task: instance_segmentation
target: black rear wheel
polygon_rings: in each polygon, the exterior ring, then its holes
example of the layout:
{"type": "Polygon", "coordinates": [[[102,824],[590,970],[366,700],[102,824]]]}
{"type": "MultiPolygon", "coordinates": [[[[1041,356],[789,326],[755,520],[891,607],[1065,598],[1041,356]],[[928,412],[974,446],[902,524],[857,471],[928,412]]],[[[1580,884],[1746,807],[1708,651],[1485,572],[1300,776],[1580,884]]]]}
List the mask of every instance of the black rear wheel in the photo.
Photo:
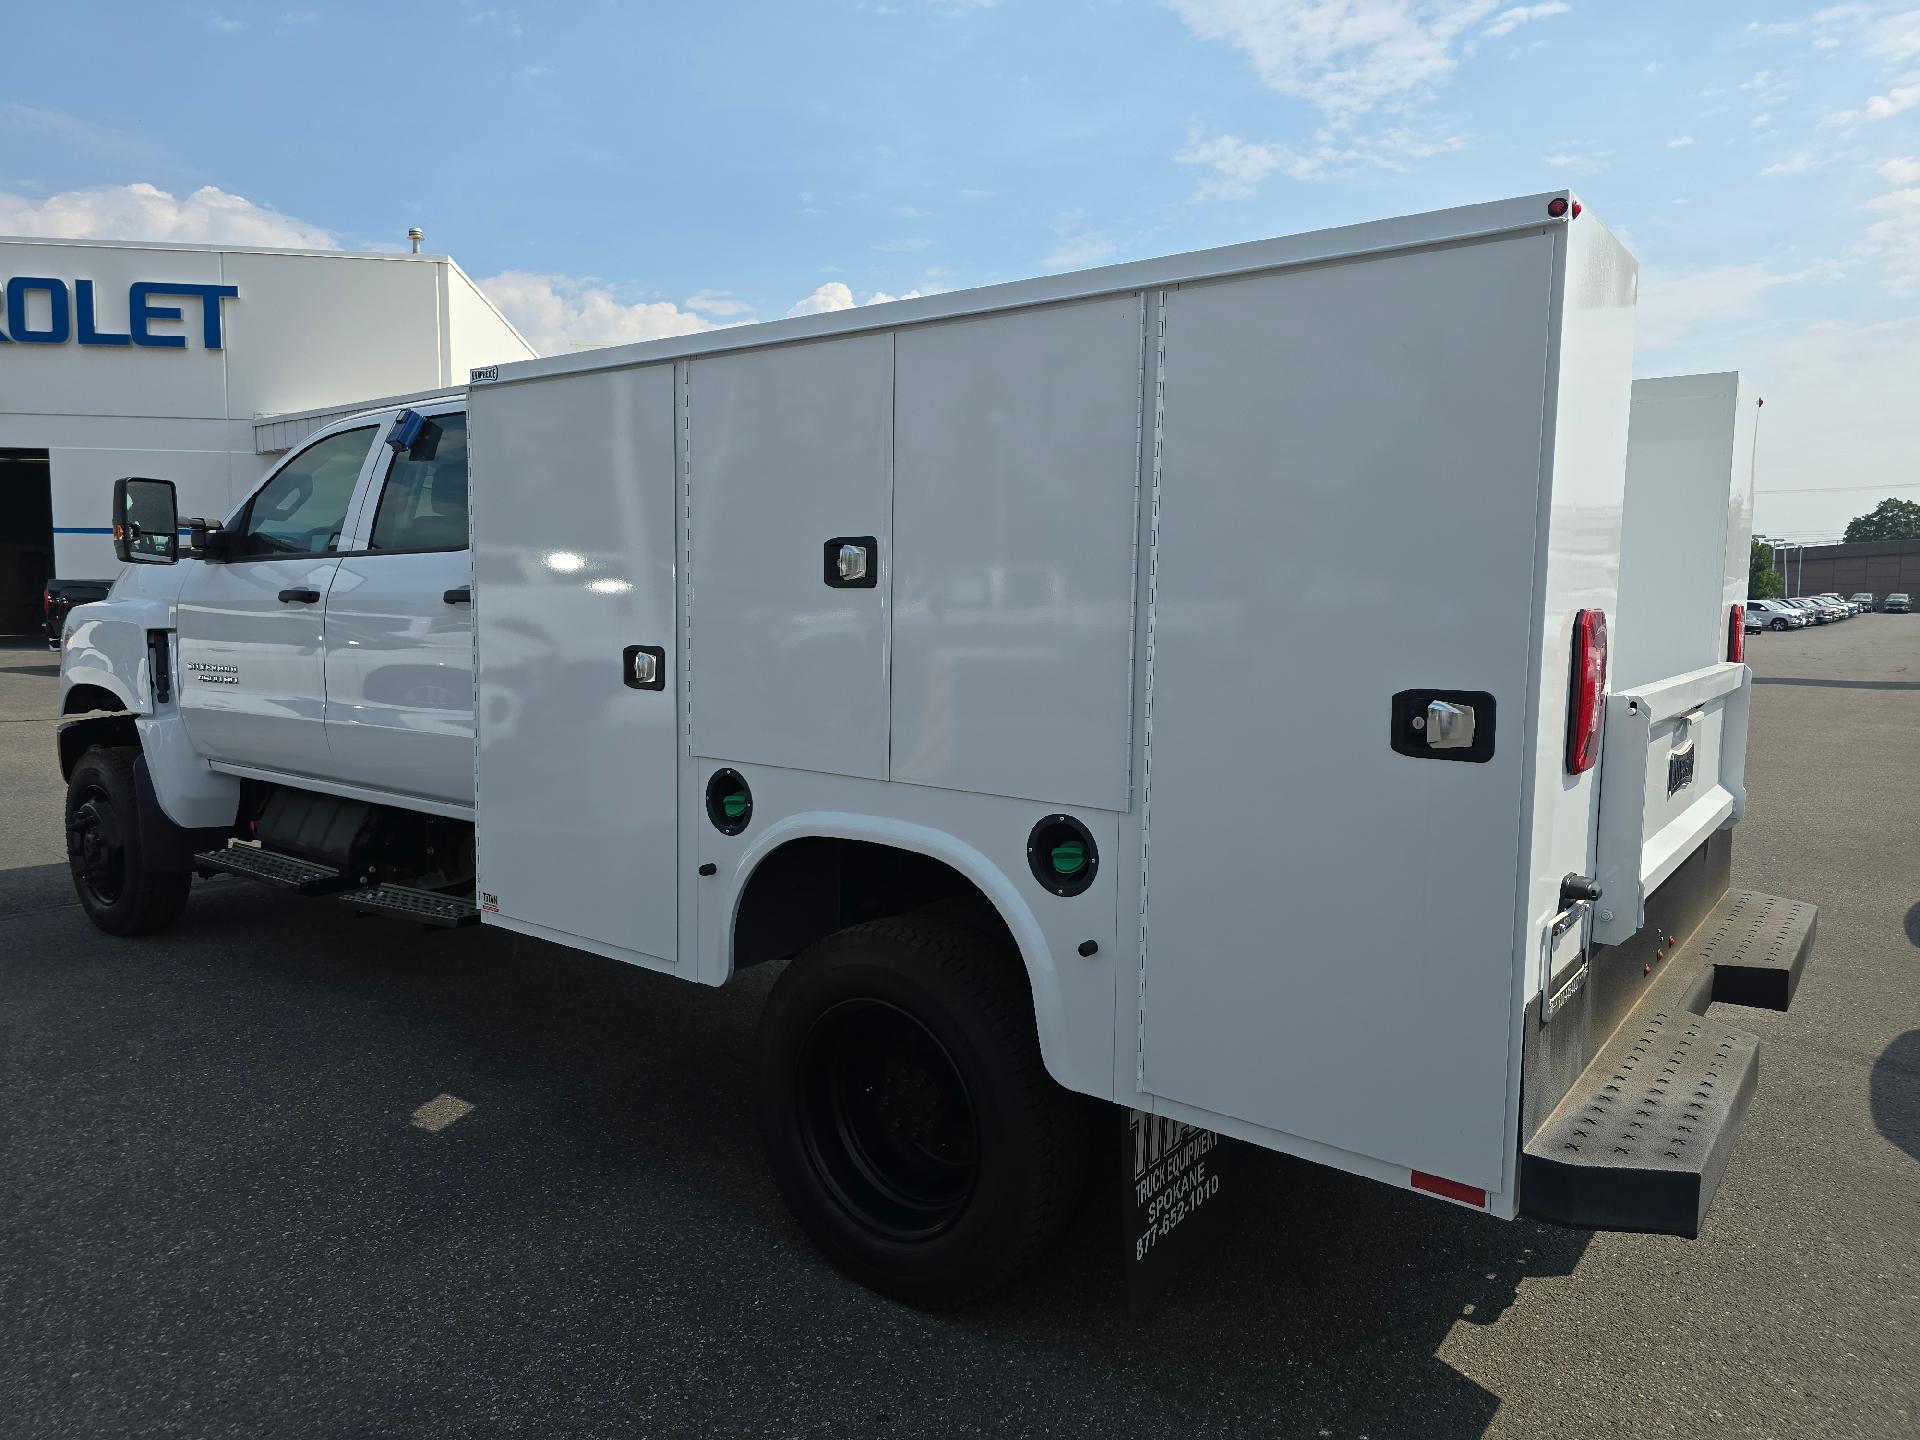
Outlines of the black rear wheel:
{"type": "Polygon", "coordinates": [[[71,871],[80,903],[95,924],[111,934],[130,936],[158,931],[176,919],[185,905],[192,878],[190,871],[154,870],[145,865],[139,821],[138,794],[133,775],[134,749],[101,747],[90,750],[78,760],[69,778],[66,811],[67,846],[71,871]]]}
{"type": "Polygon", "coordinates": [[[896,918],[857,926],[825,938],[796,959],[774,988],[763,1020],[759,1107],[763,1136],[775,1180],[801,1226],[836,1266],[868,1287],[915,1305],[938,1309],[962,1304],[1002,1284],[1035,1258],[1062,1228],[1080,1191],[1087,1143],[1087,1103],[1053,1083],[1041,1062],[1030,994],[1020,960],[1000,940],[961,925],[925,918],[896,918]]]}

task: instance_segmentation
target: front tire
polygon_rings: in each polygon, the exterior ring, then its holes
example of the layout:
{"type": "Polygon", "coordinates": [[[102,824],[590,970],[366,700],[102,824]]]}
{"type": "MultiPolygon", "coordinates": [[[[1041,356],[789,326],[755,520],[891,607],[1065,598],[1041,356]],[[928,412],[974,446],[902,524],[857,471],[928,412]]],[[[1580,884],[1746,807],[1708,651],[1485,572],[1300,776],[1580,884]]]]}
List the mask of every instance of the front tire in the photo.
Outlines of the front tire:
{"type": "Polygon", "coordinates": [[[145,864],[133,767],[134,749],[97,747],[86,752],[75,765],[68,782],[66,825],[70,868],[81,905],[95,925],[113,935],[132,936],[160,931],[175,920],[185,906],[192,879],[191,871],[155,870],[145,864]]]}
{"type": "Polygon", "coordinates": [[[1790,628],[1790,622],[1782,619],[1771,622],[1771,628],[1777,631],[1784,631],[1790,628]]]}
{"type": "Polygon", "coordinates": [[[911,916],[870,922],[828,936],[797,957],[773,989],[763,1019],[758,1111],[772,1176],[799,1224],[838,1269],[869,1288],[923,1309],[951,1309],[996,1289],[1033,1261],[1060,1233],[1081,1191],[1089,1148],[1086,1103],[1051,1080],[1040,1057],[1031,998],[1019,959],[1003,942],[953,923],[911,916]]]}

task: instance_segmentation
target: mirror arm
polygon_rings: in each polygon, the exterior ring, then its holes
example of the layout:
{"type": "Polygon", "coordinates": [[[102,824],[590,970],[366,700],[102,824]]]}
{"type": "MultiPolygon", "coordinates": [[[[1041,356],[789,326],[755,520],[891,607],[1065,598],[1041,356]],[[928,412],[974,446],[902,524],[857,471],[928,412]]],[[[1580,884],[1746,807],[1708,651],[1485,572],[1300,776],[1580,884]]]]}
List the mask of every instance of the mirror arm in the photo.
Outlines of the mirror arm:
{"type": "Polygon", "coordinates": [[[188,554],[197,558],[220,558],[216,556],[209,556],[209,540],[212,535],[223,533],[222,522],[201,517],[182,517],[179,523],[189,530],[188,554]]]}

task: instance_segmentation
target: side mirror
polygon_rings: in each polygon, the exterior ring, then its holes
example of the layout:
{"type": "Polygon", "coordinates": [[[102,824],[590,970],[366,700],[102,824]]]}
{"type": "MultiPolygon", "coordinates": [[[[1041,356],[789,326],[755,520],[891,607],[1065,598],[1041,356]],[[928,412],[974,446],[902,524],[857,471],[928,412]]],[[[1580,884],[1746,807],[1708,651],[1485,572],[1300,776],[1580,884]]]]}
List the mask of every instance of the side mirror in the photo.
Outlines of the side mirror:
{"type": "Polygon", "coordinates": [[[114,510],[112,532],[116,556],[124,563],[171,564],[177,562],[179,545],[176,493],[172,481],[127,476],[114,482],[114,510]]]}

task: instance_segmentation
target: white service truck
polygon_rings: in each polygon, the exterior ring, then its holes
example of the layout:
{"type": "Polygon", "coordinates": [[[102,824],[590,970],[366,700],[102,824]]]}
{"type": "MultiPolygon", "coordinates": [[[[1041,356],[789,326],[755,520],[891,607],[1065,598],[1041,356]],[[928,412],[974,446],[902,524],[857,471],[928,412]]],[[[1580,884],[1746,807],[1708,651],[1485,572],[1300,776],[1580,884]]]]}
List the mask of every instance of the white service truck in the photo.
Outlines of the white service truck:
{"type": "Polygon", "coordinates": [[[1787,1005],[1812,939],[1810,906],[1729,889],[1730,826],[1740,817],[1749,675],[1741,656],[1753,417],[1732,376],[1630,386],[1636,262],[1570,193],[1559,192],[959,293],[486,369],[464,394],[333,423],[285,459],[230,516],[181,528],[167,482],[119,481],[114,522],[125,569],[108,600],[73,610],[62,641],[71,867],[86,912],[116,935],[155,930],[180,914],[194,875],[227,872],[436,924],[475,920],[715,986],[749,965],[789,959],[765,1010],[758,1107],[773,1176],[807,1232],[843,1271],[914,1304],[954,1305],[1007,1280],[1055,1236],[1083,1179],[1092,1099],[1133,1109],[1137,1258],[1155,1250],[1215,1191],[1203,1158],[1219,1133],[1508,1218],[1695,1235],[1754,1088],[1757,1043],[1707,1002],[1787,1005]]]}

